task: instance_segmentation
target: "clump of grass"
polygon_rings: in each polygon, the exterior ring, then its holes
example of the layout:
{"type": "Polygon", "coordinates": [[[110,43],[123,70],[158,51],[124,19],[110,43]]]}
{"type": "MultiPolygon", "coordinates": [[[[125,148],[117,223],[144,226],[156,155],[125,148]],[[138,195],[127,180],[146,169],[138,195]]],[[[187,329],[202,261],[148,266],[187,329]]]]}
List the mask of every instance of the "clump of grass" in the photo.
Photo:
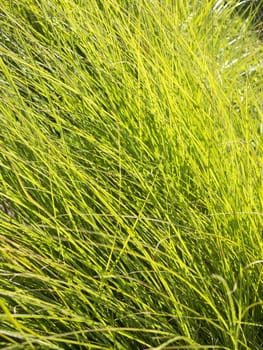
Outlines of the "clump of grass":
{"type": "Polygon", "coordinates": [[[1,235],[0,248],[0,344],[2,349],[262,349],[262,71],[263,54],[262,45],[253,30],[253,12],[246,21],[237,15],[235,2],[207,1],[97,1],[9,1],[3,0],[0,16],[0,83],[1,87],[0,218],[1,235]]]}

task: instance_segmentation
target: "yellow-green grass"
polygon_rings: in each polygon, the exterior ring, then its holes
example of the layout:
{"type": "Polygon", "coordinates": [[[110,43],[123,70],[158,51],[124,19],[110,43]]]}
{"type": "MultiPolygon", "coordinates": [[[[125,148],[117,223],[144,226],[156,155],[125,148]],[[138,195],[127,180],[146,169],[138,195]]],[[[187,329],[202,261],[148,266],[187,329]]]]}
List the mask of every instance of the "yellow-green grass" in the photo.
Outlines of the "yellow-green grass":
{"type": "Polygon", "coordinates": [[[0,12],[0,320],[0,349],[156,349],[263,349],[262,222],[262,131],[262,81],[263,49],[253,24],[253,12],[243,19],[236,12],[237,1],[183,0],[130,0],[66,0],[60,1],[2,0],[0,12]]]}

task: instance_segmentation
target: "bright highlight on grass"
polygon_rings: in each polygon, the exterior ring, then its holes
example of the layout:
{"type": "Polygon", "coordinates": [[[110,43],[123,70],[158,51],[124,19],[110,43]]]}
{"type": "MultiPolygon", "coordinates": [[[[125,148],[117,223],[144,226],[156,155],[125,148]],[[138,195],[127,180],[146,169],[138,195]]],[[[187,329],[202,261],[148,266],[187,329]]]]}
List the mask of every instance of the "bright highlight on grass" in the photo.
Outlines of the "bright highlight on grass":
{"type": "Polygon", "coordinates": [[[253,10],[243,19],[237,11],[237,1],[181,0],[126,1],[122,0],[50,0],[2,0],[0,12],[0,304],[0,347],[7,350],[32,349],[111,349],[121,350],[208,349],[248,350],[263,349],[263,307],[262,261],[263,186],[262,110],[263,45],[253,20],[253,10]]]}

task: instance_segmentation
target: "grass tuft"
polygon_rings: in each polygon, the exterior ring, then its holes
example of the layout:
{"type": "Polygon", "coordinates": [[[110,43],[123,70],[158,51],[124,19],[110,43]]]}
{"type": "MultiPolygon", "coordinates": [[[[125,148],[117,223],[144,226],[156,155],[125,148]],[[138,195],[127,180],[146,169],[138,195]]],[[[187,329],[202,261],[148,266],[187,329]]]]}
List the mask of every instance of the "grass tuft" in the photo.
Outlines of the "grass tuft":
{"type": "Polygon", "coordinates": [[[0,258],[0,347],[7,350],[32,349],[142,349],[146,350],[181,349],[263,349],[262,286],[262,174],[263,164],[262,129],[262,109],[263,47],[258,32],[259,5],[240,15],[237,1],[177,1],[67,0],[61,1],[3,0],[0,12],[0,258]]]}

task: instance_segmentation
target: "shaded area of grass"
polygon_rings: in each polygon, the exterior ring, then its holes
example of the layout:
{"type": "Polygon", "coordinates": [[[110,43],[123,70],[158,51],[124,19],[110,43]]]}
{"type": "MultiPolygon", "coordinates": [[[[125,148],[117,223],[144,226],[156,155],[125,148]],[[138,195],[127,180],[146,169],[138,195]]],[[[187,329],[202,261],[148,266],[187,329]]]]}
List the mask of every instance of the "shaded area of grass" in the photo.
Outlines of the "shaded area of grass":
{"type": "Polygon", "coordinates": [[[235,6],[206,1],[154,1],[150,2],[124,1],[23,1],[4,1],[0,15],[0,115],[1,119],[0,160],[0,251],[0,344],[3,349],[209,349],[262,349],[262,342],[262,45],[249,27],[252,17],[245,22],[235,14],[235,6]]]}

